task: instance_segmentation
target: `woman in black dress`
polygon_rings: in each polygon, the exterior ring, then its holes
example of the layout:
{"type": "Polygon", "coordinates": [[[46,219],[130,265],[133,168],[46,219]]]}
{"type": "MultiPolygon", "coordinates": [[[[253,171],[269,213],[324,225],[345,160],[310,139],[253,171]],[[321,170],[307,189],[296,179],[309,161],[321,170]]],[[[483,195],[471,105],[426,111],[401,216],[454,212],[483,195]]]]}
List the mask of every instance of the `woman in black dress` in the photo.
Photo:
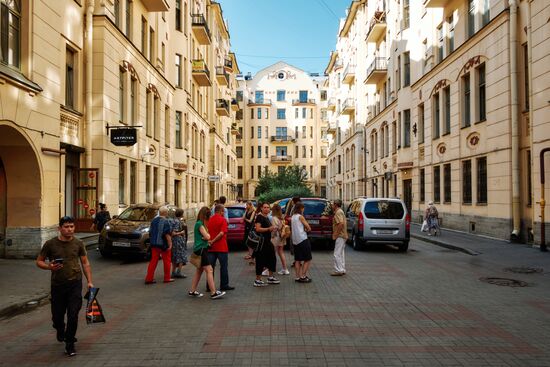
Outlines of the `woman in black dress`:
{"type": "Polygon", "coordinates": [[[254,225],[255,213],[255,209],[251,201],[247,201],[244,215],[243,216],[244,223],[245,225],[244,240],[248,247],[248,253],[244,258],[247,260],[251,260],[252,258],[253,249],[252,248],[248,246],[248,236],[250,232],[254,225]]]}
{"type": "Polygon", "coordinates": [[[262,238],[260,249],[255,252],[256,264],[256,278],[253,284],[256,287],[262,287],[271,284],[278,284],[281,282],[272,275],[276,270],[276,259],[275,250],[271,240],[271,235],[273,231],[277,230],[277,227],[272,224],[268,217],[270,211],[270,207],[269,203],[264,203],[260,206],[261,210],[260,213],[256,216],[255,225],[255,230],[262,238]],[[267,282],[262,281],[262,273],[265,267],[268,269],[268,275],[267,282]]]}

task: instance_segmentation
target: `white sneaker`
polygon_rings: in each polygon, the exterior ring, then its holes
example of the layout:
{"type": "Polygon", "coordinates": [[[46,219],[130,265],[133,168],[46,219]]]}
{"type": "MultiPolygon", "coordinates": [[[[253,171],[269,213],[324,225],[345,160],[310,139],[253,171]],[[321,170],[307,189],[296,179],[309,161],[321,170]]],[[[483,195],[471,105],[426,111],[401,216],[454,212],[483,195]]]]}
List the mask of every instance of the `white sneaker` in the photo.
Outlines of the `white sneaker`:
{"type": "Polygon", "coordinates": [[[266,269],[262,272],[262,276],[268,276],[269,275],[269,271],[270,270],[266,269]]]}
{"type": "Polygon", "coordinates": [[[285,269],[281,269],[278,273],[280,275],[288,275],[290,274],[289,270],[285,269]]]}

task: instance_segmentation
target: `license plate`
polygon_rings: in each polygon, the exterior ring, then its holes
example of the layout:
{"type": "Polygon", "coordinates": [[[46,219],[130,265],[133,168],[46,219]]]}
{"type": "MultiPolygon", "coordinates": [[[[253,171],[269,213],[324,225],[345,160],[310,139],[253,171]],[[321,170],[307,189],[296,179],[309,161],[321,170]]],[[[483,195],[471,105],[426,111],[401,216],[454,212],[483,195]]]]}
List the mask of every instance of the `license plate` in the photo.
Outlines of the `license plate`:
{"type": "Polygon", "coordinates": [[[393,231],[391,230],[377,230],[377,234],[393,234],[393,231]]]}
{"type": "Polygon", "coordinates": [[[319,224],[319,220],[317,220],[311,219],[313,220],[308,220],[309,225],[310,224],[314,224],[318,225],[319,224]]]}
{"type": "Polygon", "coordinates": [[[113,246],[116,247],[129,247],[132,245],[128,242],[113,242],[113,246]]]}
{"type": "Polygon", "coordinates": [[[228,229],[233,229],[237,228],[237,225],[235,224],[229,224],[228,227],[228,229]]]}

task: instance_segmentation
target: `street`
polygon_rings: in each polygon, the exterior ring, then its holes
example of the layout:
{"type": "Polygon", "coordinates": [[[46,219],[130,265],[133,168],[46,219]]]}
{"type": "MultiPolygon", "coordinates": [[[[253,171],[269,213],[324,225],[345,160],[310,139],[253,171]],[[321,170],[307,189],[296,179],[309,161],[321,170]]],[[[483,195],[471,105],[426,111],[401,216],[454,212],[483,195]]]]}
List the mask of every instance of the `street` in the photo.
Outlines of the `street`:
{"type": "MultiPolygon", "coordinates": [[[[193,271],[189,265],[184,270],[189,277],[170,284],[161,283],[162,263],[157,268],[157,285],[143,285],[147,263],[117,259],[103,259],[95,249],[90,251],[95,286],[100,288],[98,298],[104,310],[107,323],[87,326],[82,312],[78,331],[77,356],[69,359],[63,355],[63,344],[56,342],[48,304],[30,312],[0,321],[0,366],[68,365],[91,366],[151,366],[155,365],[224,366],[550,366],[550,285],[547,268],[532,274],[518,274],[505,271],[506,267],[533,267],[531,257],[541,255],[533,249],[518,248],[514,256],[493,255],[473,256],[412,239],[409,252],[404,254],[387,247],[358,252],[346,247],[347,276],[331,277],[333,254],[329,251],[314,251],[310,284],[295,283],[293,276],[279,276],[282,284],[259,288],[253,287],[254,269],[243,259],[244,251],[230,253],[230,284],[237,288],[218,301],[206,296],[195,300],[187,296],[193,271]],[[500,286],[479,281],[484,277],[511,278],[529,283],[526,287],[500,286]]],[[[199,290],[204,292],[204,275],[199,290]]]]}

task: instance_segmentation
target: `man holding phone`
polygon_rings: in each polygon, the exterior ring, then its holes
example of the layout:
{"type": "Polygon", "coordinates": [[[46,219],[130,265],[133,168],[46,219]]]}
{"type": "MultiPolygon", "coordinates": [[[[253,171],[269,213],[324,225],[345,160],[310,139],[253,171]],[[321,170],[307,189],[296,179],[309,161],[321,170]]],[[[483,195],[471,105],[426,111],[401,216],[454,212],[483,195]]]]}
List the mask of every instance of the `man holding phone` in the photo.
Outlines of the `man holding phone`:
{"type": "Polygon", "coordinates": [[[74,344],[77,341],[75,337],[78,323],[78,315],[82,305],[82,271],[86,275],[88,288],[93,287],[92,281],[91,268],[87,255],[84,243],[79,239],[74,237],[75,226],[73,217],[65,216],[59,220],[58,236],[45,242],[37,258],[36,263],[39,268],[51,271],[51,307],[53,326],[57,331],[57,341],[66,343],[65,351],[68,356],[75,356],[76,352],[74,344]],[[65,327],[65,314],[67,314],[67,323],[65,327]]]}

